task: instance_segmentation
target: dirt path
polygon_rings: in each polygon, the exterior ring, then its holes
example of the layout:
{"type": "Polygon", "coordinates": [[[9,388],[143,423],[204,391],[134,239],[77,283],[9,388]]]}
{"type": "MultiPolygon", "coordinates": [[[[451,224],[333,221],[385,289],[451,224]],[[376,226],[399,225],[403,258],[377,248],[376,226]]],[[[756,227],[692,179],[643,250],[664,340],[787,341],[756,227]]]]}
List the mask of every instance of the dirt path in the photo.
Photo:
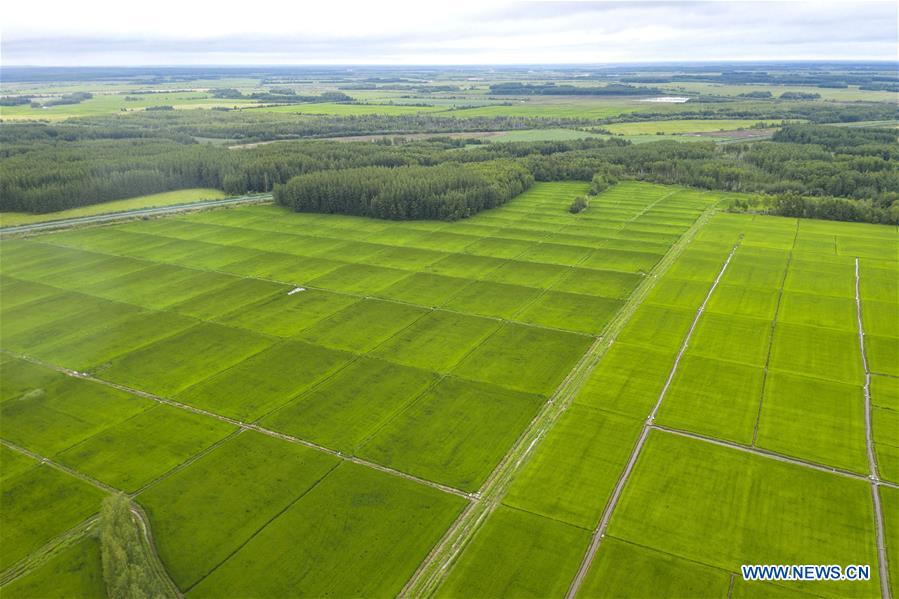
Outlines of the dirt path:
{"type": "Polygon", "coordinates": [[[655,267],[652,275],[645,277],[609,324],[602,337],[597,338],[531,422],[476,495],[481,501],[472,502],[461,514],[421,564],[400,593],[400,597],[423,597],[432,595],[449,571],[450,567],[487,518],[501,502],[514,477],[532,455],[545,435],[565,412],[617,335],[658,280],[658,275],[666,271],[714,212],[714,208],[710,208],[697,218],[692,227],[672,246],[655,267]]]}
{"type": "Polygon", "coordinates": [[[158,216],[237,204],[271,202],[273,198],[272,193],[249,196],[243,196],[218,200],[206,200],[175,205],[145,208],[88,216],[70,218],[30,224],[0,228],[0,234],[7,235],[30,233],[66,228],[78,225],[97,224],[148,216],[158,216]]]}
{"type": "MultiPolygon", "coordinates": [[[[679,429],[657,424],[653,424],[651,428],[666,433],[673,434],[708,443],[775,460],[780,462],[860,481],[871,482],[869,477],[858,473],[781,454],[756,447],[745,445],[679,429]]],[[[899,489],[899,484],[886,481],[878,481],[877,486],[882,486],[899,489]]]]}
{"type": "Polygon", "coordinates": [[[664,386],[657,400],[645,422],[637,442],[606,506],[599,524],[595,531],[590,545],[576,576],[572,582],[567,595],[569,599],[574,598],[578,592],[603,539],[610,520],[619,500],[645,444],[659,409],[677,372],[681,360],[688,346],[689,341],[714,291],[718,285],[739,245],[739,241],[733,247],[697,311],[690,328],[686,334],[664,386]]]}
{"type": "Polygon", "coordinates": [[[768,382],[769,366],[771,359],[778,316],[780,311],[786,280],[792,263],[793,253],[798,236],[799,228],[799,220],[797,218],[793,241],[791,245],[783,275],[781,279],[776,302],[775,309],[770,328],[767,352],[762,377],[762,383],[759,398],[759,403],[753,430],[752,445],[754,448],[757,444],[760,422],[765,394],[768,382]]]}
{"type": "Polygon", "coordinates": [[[860,281],[859,270],[859,258],[855,257],[855,276],[854,287],[860,351],[861,358],[865,374],[864,397],[866,448],[869,465],[869,476],[871,485],[872,497],[875,513],[875,523],[882,599],[891,599],[891,593],[888,562],[888,557],[885,546],[885,532],[881,502],[878,488],[880,481],[878,465],[874,445],[872,422],[872,413],[870,389],[871,375],[866,354],[865,337],[859,288],[860,281]]]}
{"type": "MultiPolygon", "coordinates": [[[[43,547],[12,566],[3,575],[4,584],[25,574],[33,568],[35,563],[41,563],[41,560],[50,555],[63,543],[73,538],[79,538],[98,522],[98,516],[94,514],[84,522],[67,531],[43,547]]],[[[145,549],[152,567],[169,588],[173,595],[180,598],[182,595],[168,574],[159,557],[148,518],[140,506],[132,502],[129,509],[137,521],[146,544],[145,549]]],[[[48,458],[5,440],[0,440],[0,444],[12,450],[32,458],[49,467],[56,469],[81,480],[107,493],[119,493],[131,496],[122,491],[48,458]]]]}
{"type": "MultiPolygon", "coordinates": [[[[196,414],[216,419],[246,430],[252,430],[265,435],[308,447],[327,454],[398,477],[407,479],[432,488],[470,500],[477,499],[475,495],[450,486],[417,477],[413,475],[328,448],[303,439],[268,429],[253,423],[247,423],[144,391],[95,377],[89,374],[69,369],[45,362],[32,356],[2,350],[2,352],[51,369],[64,374],[100,384],[196,414]]],[[[85,476],[63,466],[58,467],[87,480],[85,476]]],[[[94,481],[97,485],[103,485],[97,481],[94,481]]]]}
{"type": "Polygon", "coordinates": [[[180,599],[183,595],[178,587],[170,577],[159,556],[148,517],[140,506],[132,502],[131,504],[130,511],[140,527],[145,544],[145,549],[152,568],[169,589],[172,595],[180,599]]]}

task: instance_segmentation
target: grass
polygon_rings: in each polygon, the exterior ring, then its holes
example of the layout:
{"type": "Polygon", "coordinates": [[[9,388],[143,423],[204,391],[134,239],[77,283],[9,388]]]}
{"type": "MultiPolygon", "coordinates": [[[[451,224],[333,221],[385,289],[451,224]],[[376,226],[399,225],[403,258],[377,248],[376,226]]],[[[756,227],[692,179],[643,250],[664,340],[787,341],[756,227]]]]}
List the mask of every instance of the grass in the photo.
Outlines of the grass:
{"type": "Polygon", "coordinates": [[[899,519],[896,515],[899,511],[899,489],[890,488],[881,486],[878,490],[880,494],[885,516],[884,520],[885,528],[885,543],[887,551],[892,594],[899,590],[899,519]]]}
{"type": "Polygon", "coordinates": [[[897,377],[899,377],[899,337],[890,337],[871,335],[866,335],[865,343],[867,355],[870,363],[869,366],[871,372],[897,377]]]}
{"type": "Polygon", "coordinates": [[[87,536],[79,541],[64,549],[41,565],[21,577],[2,587],[3,597],[11,599],[31,599],[37,597],[44,599],[67,599],[73,597],[88,599],[103,599],[107,598],[105,582],[103,578],[99,540],[93,536],[87,536]]]}
{"type": "Polygon", "coordinates": [[[16,476],[1,481],[2,499],[0,506],[0,540],[0,570],[5,570],[13,564],[98,511],[104,493],[87,483],[48,466],[43,465],[27,470],[16,476]]]}
{"type": "Polygon", "coordinates": [[[390,338],[426,315],[429,311],[420,307],[384,301],[366,299],[350,306],[300,333],[300,337],[310,342],[338,349],[365,353],[390,338]]]}
{"type": "Polygon", "coordinates": [[[49,384],[36,387],[16,398],[0,403],[0,419],[3,423],[3,438],[45,456],[51,456],[117,423],[125,420],[151,407],[152,402],[106,386],[70,377],[62,377],[49,384]]]}
{"type": "Polygon", "coordinates": [[[6,212],[0,213],[0,226],[7,227],[38,223],[64,219],[100,215],[139,209],[174,205],[183,203],[222,199],[228,196],[220,190],[209,188],[190,188],[107,202],[62,211],[40,214],[6,212]]]}
{"type": "Polygon", "coordinates": [[[687,351],[680,363],[678,369],[658,414],[659,424],[745,444],[752,444],[754,428],[761,398],[764,375],[763,368],[706,357],[687,351]]]}
{"type": "Polygon", "coordinates": [[[759,445],[764,448],[865,474],[868,469],[865,446],[864,396],[860,386],[833,382],[776,372],[769,374],[759,422],[759,445]]]}
{"type": "Polygon", "coordinates": [[[38,465],[38,462],[32,458],[18,451],[11,449],[5,445],[0,445],[0,465],[2,465],[2,471],[0,471],[0,480],[9,479],[21,473],[38,465]]]}
{"type": "Polygon", "coordinates": [[[884,301],[867,300],[863,302],[862,310],[863,326],[866,334],[887,337],[899,337],[899,318],[896,318],[896,303],[884,301]]]}
{"type": "MultiPolygon", "coordinates": [[[[864,376],[862,369],[860,348],[857,334],[834,330],[821,327],[796,325],[782,323],[776,326],[770,361],[771,368],[845,383],[862,384],[864,376]]],[[[870,346],[870,340],[866,340],[866,344],[870,346]]]]}
{"type": "Polygon", "coordinates": [[[307,492],[338,464],[338,459],[295,444],[289,444],[249,430],[229,440],[187,467],[176,472],[138,497],[138,501],[148,513],[161,557],[168,571],[180,588],[188,589],[222,563],[283,510],[307,492]]]}
{"type": "Polygon", "coordinates": [[[484,279],[500,283],[516,285],[521,285],[539,288],[546,288],[552,286],[557,279],[568,272],[568,268],[561,265],[509,260],[484,275],[484,279]]]}
{"type": "Polygon", "coordinates": [[[360,298],[316,290],[308,290],[290,295],[283,293],[257,303],[246,306],[215,319],[217,323],[281,337],[292,337],[311,326],[360,301],[360,298]]]}
{"type": "Polygon", "coordinates": [[[139,270],[129,274],[105,280],[83,288],[83,292],[99,297],[151,309],[162,309],[189,299],[206,292],[217,290],[230,284],[236,280],[233,276],[217,273],[183,268],[166,264],[157,264],[139,270]]]}
{"type": "Polygon", "coordinates": [[[879,473],[880,472],[882,478],[892,481],[899,481],[899,443],[893,434],[899,424],[899,412],[890,409],[874,406],[872,410],[872,428],[879,473]]]}
{"type": "Polygon", "coordinates": [[[625,302],[618,300],[581,294],[547,291],[522,311],[517,318],[523,322],[588,334],[598,334],[625,302]]]}
{"type": "Polygon", "coordinates": [[[341,115],[368,115],[372,114],[387,115],[401,115],[440,111],[444,110],[444,107],[426,106],[416,106],[396,104],[354,104],[332,103],[307,103],[276,106],[271,106],[254,109],[254,111],[294,114],[341,115]]]}
{"type": "Polygon", "coordinates": [[[676,556],[738,573],[740,564],[773,563],[872,564],[872,582],[853,582],[797,583],[792,586],[829,596],[869,596],[877,592],[876,557],[873,508],[868,484],[673,435],[653,431],[641,455],[608,528],[609,535],[676,556]],[[652,500],[664,496],[664,501],[652,500]]]}
{"type": "Polygon", "coordinates": [[[309,281],[310,286],[348,293],[366,295],[373,294],[409,275],[407,271],[361,264],[351,264],[340,267],[329,273],[313,279],[309,281]]]}
{"type": "Polygon", "coordinates": [[[322,379],[330,375],[352,359],[352,354],[297,341],[287,341],[273,346],[222,372],[187,388],[175,397],[178,401],[243,421],[252,422],[275,409],[322,379]]]}
{"type": "Polygon", "coordinates": [[[503,501],[507,505],[589,530],[597,525],[603,508],[611,493],[636,441],[641,425],[640,421],[580,405],[572,405],[552,429],[517,477],[503,501]]]}
{"type": "Polygon", "coordinates": [[[544,242],[534,245],[527,251],[520,256],[521,260],[571,266],[577,264],[587,257],[591,252],[590,248],[573,245],[561,244],[549,242],[544,242]]]}
{"type": "Polygon", "coordinates": [[[184,330],[196,324],[196,320],[182,316],[170,311],[164,312],[142,312],[99,329],[90,329],[69,335],[64,338],[50,341],[31,353],[50,363],[64,365],[80,371],[93,371],[106,365],[114,358],[184,330]]]}
{"type": "Polygon", "coordinates": [[[500,506],[489,518],[448,576],[444,584],[437,592],[437,597],[544,597],[564,595],[579,566],[582,555],[589,543],[590,535],[589,531],[516,509],[500,506]]]}
{"type": "Polygon", "coordinates": [[[768,127],[781,125],[781,120],[724,119],[704,119],[702,120],[674,120],[644,121],[604,125],[603,128],[609,130],[614,134],[635,135],[682,134],[727,131],[751,128],[756,125],[763,124],[768,127]]]}
{"type": "Polygon", "coordinates": [[[522,308],[537,298],[542,292],[538,289],[531,287],[486,281],[473,281],[448,299],[444,305],[447,309],[479,315],[507,319],[511,319],[522,310],[522,308]]]}
{"type": "Polygon", "coordinates": [[[700,318],[690,340],[690,351],[695,354],[760,367],[765,366],[770,341],[771,325],[769,321],[712,313],[708,313],[700,318]]]}
{"type": "Polygon", "coordinates": [[[344,463],[274,519],[222,565],[192,589],[189,595],[196,598],[230,596],[282,597],[286,594],[309,596],[395,596],[444,530],[462,509],[465,500],[355,464],[344,463]]]}
{"type": "MultiPolygon", "coordinates": [[[[779,290],[736,285],[720,284],[710,299],[706,307],[709,312],[734,316],[773,320],[777,309],[779,290]]],[[[726,277],[729,270],[725,272],[726,277]]]]}
{"type": "Polygon", "coordinates": [[[273,298],[277,295],[287,293],[291,287],[261,280],[241,278],[234,281],[221,288],[217,288],[193,297],[171,307],[172,311],[199,319],[208,320],[236,311],[250,304],[273,298]]]}
{"type": "MultiPolygon", "coordinates": [[[[778,320],[795,324],[818,326],[837,329],[857,334],[858,327],[856,321],[856,307],[854,299],[819,295],[814,295],[785,291],[782,296],[778,313],[778,320]]],[[[886,318],[878,321],[891,321],[888,315],[886,318]]],[[[872,313],[877,308],[872,307],[872,313]]],[[[899,325],[895,325],[898,331],[899,325]]]]}
{"type": "Polygon", "coordinates": [[[86,295],[70,292],[61,292],[50,296],[5,310],[3,322],[0,326],[0,337],[5,347],[32,347],[51,340],[59,335],[76,332],[79,327],[71,325],[73,321],[82,322],[88,327],[93,320],[95,326],[111,317],[125,317],[139,310],[126,304],[110,302],[86,295]]]}
{"type": "Polygon", "coordinates": [[[637,599],[646,597],[726,597],[731,580],[727,571],[677,557],[609,536],[604,540],[577,596],[581,598],[630,598],[637,599]]]}
{"type": "Polygon", "coordinates": [[[833,296],[839,298],[854,298],[854,277],[851,264],[836,268],[816,269],[797,267],[791,267],[784,285],[784,290],[823,296],[833,296]]]}
{"type": "Polygon", "coordinates": [[[562,141],[592,138],[602,136],[587,132],[568,129],[533,129],[535,130],[512,131],[505,131],[485,138],[491,142],[522,142],[545,141],[562,141]]]}
{"type": "Polygon", "coordinates": [[[265,426],[342,451],[351,452],[435,382],[438,376],[434,373],[370,358],[360,358],[320,385],[285,405],[262,421],[265,426]]]}
{"type": "MultiPolygon", "coordinates": [[[[0,242],[0,332],[2,336],[0,403],[4,439],[132,491],[147,509],[165,563],[187,595],[396,595],[462,508],[465,500],[415,481],[345,462],[290,441],[234,428],[211,418],[154,403],[17,359],[12,350],[263,427],[466,491],[476,492],[593,343],[613,342],[562,417],[533,447],[500,506],[461,553],[440,594],[564,595],[643,423],[657,401],[696,312],[734,243],[744,239],[701,318],[658,414],[658,424],[751,444],[770,334],[796,228],[796,220],[723,214],[708,224],[660,279],[649,271],[717,195],[627,181],[592,199],[589,210],[574,216],[565,210],[585,183],[538,183],[511,203],[460,222],[391,222],[332,215],[295,214],[273,206],[254,206],[55,233],[0,242]],[[643,281],[653,288],[614,339],[593,339],[643,281]]],[[[625,594],[613,572],[624,556],[646,566],[633,591],[646,584],[685,593],[705,587],[743,561],[842,559],[844,563],[871,563],[872,530],[851,528],[872,519],[866,485],[701,443],[653,433],[627,487],[582,594],[625,594]]],[[[798,229],[807,246],[794,252],[775,331],[759,429],[758,447],[866,474],[863,423],[859,418],[862,376],[854,310],[854,258],[836,251],[859,252],[867,353],[873,370],[890,373],[897,349],[893,320],[895,263],[867,257],[888,250],[890,236],[860,225],[803,222],[798,229]]],[[[895,476],[899,455],[890,435],[899,401],[893,378],[874,376],[872,388],[875,446],[884,478],[895,476]]],[[[3,448],[3,485],[40,469],[28,458],[3,448]]],[[[735,584],[735,595],[782,589],[735,584]]],[[[28,547],[40,547],[50,537],[28,533],[28,547]]]]}
{"type": "Polygon", "coordinates": [[[869,261],[863,259],[859,261],[860,263],[860,279],[859,284],[860,296],[864,301],[877,300],[889,302],[894,302],[899,292],[899,282],[896,281],[895,273],[895,269],[874,267],[869,261]]]}
{"type": "Polygon", "coordinates": [[[453,372],[460,377],[486,382],[529,393],[541,394],[547,396],[551,394],[580,357],[589,347],[591,340],[587,337],[559,331],[544,330],[509,323],[483,343],[460,363],[453,372]],[[541,357],[539,364],[531,361],[531,352],[533,347],[540,347],[541,357]]]}
{"type": "Polygon", "coordinates": [[[648,304],[639,309],[622,331],[619,338],[623,343],[641,345],[655,349],[673,351],[679,349],[695,317],[695,313],[691,311],[667,308],[648,304]]]}
{"type": "Polygon", "coordinates": [[[111,486],[130,493],[135,491],[235,430],[232,425],[165,405],[158,405],[106,429],[59,454],[56,460],[111,486]]]}
{"type": "Polygon", "coordinates": [[[708,293],[709,286],[708,282],[681,279],[670,276],[665,276],[657,283],[647,297],[646,302],[659,305],[687,310],[696,310],[702,303],[708,293]]]}
{"type": "Polygon", "coordinates": [[[200,323],[182,332],[114,359],[98,373],[101,378],[163,395],[172,395],[247,358],[273,344],[273,340],[258,334],[211,323],[200,323]]]}
{"type": "Polygon", "coordinates": [[[43,392],[44,388],[58,380],[65,378],[64,375],[51,369],[11,356],[0,356],[0,375],[2,375],[3,383],[0,387],[0,402],[19,398],[27,394],[31,395],[35,392],[43,392]]]}
{"type": "Polygon", "coordinates": [[[439,310],[435,310],[417,320],[413,324],[399,332],[374,350],[371,354],[406,365],[433,371],[448,372],[467,354],[498,329],[501,324],[494,320],[439,310]]]}
{"type": "Polygon", "coordinates": [[[602,249],[594,252],[581,262],[578,266],[621,272],[648,273],[658,261],[661,255],[647,252],[607,249],[602,249]]]}
{"type": "Polygon", "coordinates": [[[543,402],[541,397],[508,390],[500,387],[447,377],[387,423],[357,452],[363,457],[421,477],[472,492],[477,490],[533,417],[543,402]]]}
{"type": "Polygon", "coordinates": [[[675,352],[660,351],[650,348],[628,344],[622,341],[616,341],[602,359],[581,391],[575,398],[575,403],[611,411],[638,419],[646,416],[658,398],[675,358],[675,352]]]}
{"type": "Polygon", "coordinates": [[[589,295],[596,295],[614,299],[626,299],[643,278],[638,274],[580,268],[575,267],[568,270],[562,277],[553,284],[552,289],[556,291],[589,295]]]}
{"type": "Polygon", "coordinates": [[[417,272],[403,279],[391,286],[379,292],[379,297],[431,307],[443,306],[450,297],[470,283],[468,279],[445,276],[423,272],[417,272]]]}
{"type": "Polygon", "coordinates": [[[250,103],[245,100],[217,99],[204,92],[174,92],[130,96],[138,99],[132,101],[126,100],[127,94],[95,94],[94,97],[77,104],[69,104],[32,108],[28,105],[11,107],[3,107],[2,116],[4,120],[35,120],[58,121],[74,117],[101,116],[120,113],[124,110],[131,111],[139,111],[149,106],[170,105],[177,109],[187,109],[210,108],[218,106],[231,107],[250,103]]]}

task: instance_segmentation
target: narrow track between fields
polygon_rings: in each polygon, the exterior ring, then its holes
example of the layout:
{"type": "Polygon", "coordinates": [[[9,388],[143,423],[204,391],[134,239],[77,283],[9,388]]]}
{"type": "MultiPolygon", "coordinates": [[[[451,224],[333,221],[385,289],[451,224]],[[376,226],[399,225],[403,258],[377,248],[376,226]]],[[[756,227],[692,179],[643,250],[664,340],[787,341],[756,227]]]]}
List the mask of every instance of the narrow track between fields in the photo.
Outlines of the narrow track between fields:
{"type": "Polygon", "coordinates": [[[252,203],[264,203],[273,201],[273,197],[271,193],[267,194],[249,195],[218,200],[209,200],[157,207],[143,208],[112,213],[62,219],[37,223],[6,227],[0,227],[0,235],[8,235],[44,231],[70,227],[78,225],[97,224],[148,216],[155,216],[206,209],[216,207],[252,203]]]}
{"type": "Polygon", "coordinates": [[[536,447],[567,409],[587,380],[597,364],[612,344],[620,331],[663,273],[667,271],[696,234],[714,214],[714,207],[710,207],[696,218],[693,224],[668,251],[638,286],[609,323],[601,336],[597,338],[524,431],[476,495],[481,500],[473,502],[466,508],[431,551],[401,591],[400,597],[426,597],[432,595],[443,581],[451,566],[485,521],[501,502],[514,477],[532,455],[536,447]]]}
{"type": "Polygon", "coordinates": [[[885,546],[885,531],[883,514],[878,486],[880,479],[873,438],[871,396],[870,392],[871,374],[866,353],[865,338],[860,293],[859,258],[856,256],[854,264],[855,275],[854,286],[860,353],[865,375],[864,397],[866,448],[869,465],[869,475],[871,486],[872,497],[875,513],[875,526],[882,599],[891,599],[888,557],[885,546]]]}
{"type": "Polygon", "coordinates": [[[473,501],[477,500],[477,495],[446,485],[425,479],[379,464],[293,436],[268,429],[257,424],[244,422],[151,393],[95,377],[87,373],[80,372],[43,361],[32,356],[17,353],[3,349],[2,352],[51,369],[69,376],[97,383],[196,414],[216,419],[246,430],[252,430],[268,436],[304,446],[339,458],[343,460],[367,467],[457,496],[473,501]]]}
{"type": "Polygon", "coordinates": [[[754,424],[752,442],[754,448],[757,444],[760,424],[766,389],[768,384],[769,368],[774,345],[775,333],[777,329],[777,324],[780,313],[786,282],[792,263],[795,246],[798,238],[799,226],[799,220],[797,219],[793,238],[788,255],[787,260],[778,290],[774,313],[771,323],[769,335],[767,351],[763,371],[761,389],[759,395],[759,403],[754,424]]]}
{"type": "Polygon", "coordinates": [[[711,297],[730,263],[733,256],[740,244],[739,240],[731,250],[697,311],[690,328],[686,334],[664,385],[655,404],[645,422],[637,442],[606,506],[599,524],[594,533],[591,543],[567,594],[568,599],[575,597],[580,588],[594,558],[601,544],[611,517],[645,444],[659,409],[677,372],[681,360],[687,348],[693,333],[711,297]]]}

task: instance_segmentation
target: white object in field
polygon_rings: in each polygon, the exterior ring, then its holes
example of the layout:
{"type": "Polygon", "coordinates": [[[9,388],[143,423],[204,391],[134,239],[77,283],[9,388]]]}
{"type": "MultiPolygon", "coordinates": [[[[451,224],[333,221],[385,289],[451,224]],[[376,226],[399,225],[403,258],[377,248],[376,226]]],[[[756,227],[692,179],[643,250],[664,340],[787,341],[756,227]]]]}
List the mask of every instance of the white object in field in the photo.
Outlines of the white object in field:
{"type": "Polygon", "coordinates": [[[295,293],[302,292],[306,290],[304,287],[297,287],[289,291],[287,295],[294,295],[295,293]]]}
{"type": "Polygon", "coordinates": [[[664,96],[666,97],[656,97],[639,100],[644,102],[663,103],[686,103],[691,99],[688,97],[664,96]]]}

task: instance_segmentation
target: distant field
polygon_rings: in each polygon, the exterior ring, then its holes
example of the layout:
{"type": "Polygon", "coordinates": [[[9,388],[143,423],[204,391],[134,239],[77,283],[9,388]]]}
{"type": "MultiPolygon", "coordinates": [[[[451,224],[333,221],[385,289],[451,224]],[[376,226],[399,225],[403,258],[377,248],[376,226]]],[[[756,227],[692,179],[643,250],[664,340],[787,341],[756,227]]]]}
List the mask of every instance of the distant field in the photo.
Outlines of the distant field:
{"type": "Polygon", "coordinates": [[[43,214],[19,213],[8,212],[0,214],[0,226],[6,227],[86,216],[91,216],[144,208],[174,205],[189,202],[221,199],[227,197],[221,190],[208,188],[193,188],[161,193],[81,207],[63,211],[43,214]]]}
{"type": "MultiPolygon", "coordinates": [[[[626,181],[591,199],[587,210],[571,215],[567,206],[588,189],[584,182],[537,183],[506,205],[458,222],[388,221],[337,215],[292,213],[276,206],[248,206],[2,240],[0,244],[0,419],[2,569],[11,568],[74,529],[76,542],[2,587],[4,596],[41,596],[50,576],[69,594],[93,596],[98,588],[97,544],[78,532],[110,487],[131,492],[147,512],[161,562],[186,596],[397,596],[405,586],[441,597],[565,596],[575,581],[577,596],[783,596],[866,597],[879,595],[877,533],[867,450],[869,433],[882,481],[899,485],[899,458],[893,431],[899,404],[895,364],[899,333],[896,322],[899,238],[894,227],[710,212],[726,194],[626,181]],[[765,562],[871,564],[871,581],[767,585],[740,580],[739,565],[765,562]],[[79,478],[25,454],[27,450],[88,477],[79,478]],[[867,374],[873,418],[872,431],[864,425],[867,374]],[[465,543],[440,544],[448,530],[465,543]],[[860,343],[859,314],[864,328],[866,372],[860,343]],[[608,525],[590,548],[604,514],[608,525]]],[[[896,537],[895,488],[882,486],[887,540],[896,537]]]]}
{"type": "Polygon", "coordinates": [[[266,107],[255,109],[266,112],[303,114],[346,115],[365,115],[372,114],[395,115],[415,114],[422,112],[431,112],[447,110],[442,106],[415,106],[399,104],[353,104],[331,103],[307,103],[305,104],[298,104],[266,107]]]}
{"type": "Polygon", "coordinates": [[[767,126],[779,126],[782,121],[766,120],[734,119],[712,119],[704,120],[696,119],[694,120],[676,120],[642,121],[630,123],[619,123],[606,125],[602,127],[616,134],[633,135],[675,134],[727,131],[750,128],[761,123],[767,126]]]}
{"type": "MultiPolygon", "coordinates": [[[[0,107],[0,118],[11,120],[61,120],[72,117],[105,115],[137,110],[152,106],[172,106],[176,109],[209,108],[217,106],[230,107],[251,104],[246,100],[230,100],[218,99],[205,92],[185,92],[138,94],[130,95],[123,91],[122,93],[97,93],[94,97],[77,104],[69,104],[32,108],[28,105],[8,107],[0,107]],[[126,96],[134,99],[127,101],[126,96]]],[[[35,98],[36,101],[43,103],[47,98],[35,98]]]]}
{"type": "Polygon", "coordinates": [[[633,99],[607,98],[538,97],[525,100],[512,98],[507,100],[510,105],[496,105],[462,109],[440,113],[445,116],[452,116],[460,118],[488,116],[520,116],[597,119],[611,117],[648,108],[653,106],[633,99]]]}
{"type": "Polygon", "coordinates": [[[538,129],[534,130],[512,131],[503,132],[490,136],[486,139],[493,142],[519,142],[542,141],[561,141],[582,139],[600,137],[604,136],[587,132],[570,129],[538,129]]]}
{"type": "Polygon", "coordinates": [[[825,100],[858,101],[886,102],[899,100],[899,94],[894,92],[861,90],[856,86],[850,86],[846,88],[822,88],[814,86],[772,85],[757,84],[737,85],[728,85],[700,82],[676,82],[659,85],[663,88],[672,91],[685,91],[727,96],[735,96],[754,91],[769,91],[775,97],[787,92],[817,93],[825,100]]]}

